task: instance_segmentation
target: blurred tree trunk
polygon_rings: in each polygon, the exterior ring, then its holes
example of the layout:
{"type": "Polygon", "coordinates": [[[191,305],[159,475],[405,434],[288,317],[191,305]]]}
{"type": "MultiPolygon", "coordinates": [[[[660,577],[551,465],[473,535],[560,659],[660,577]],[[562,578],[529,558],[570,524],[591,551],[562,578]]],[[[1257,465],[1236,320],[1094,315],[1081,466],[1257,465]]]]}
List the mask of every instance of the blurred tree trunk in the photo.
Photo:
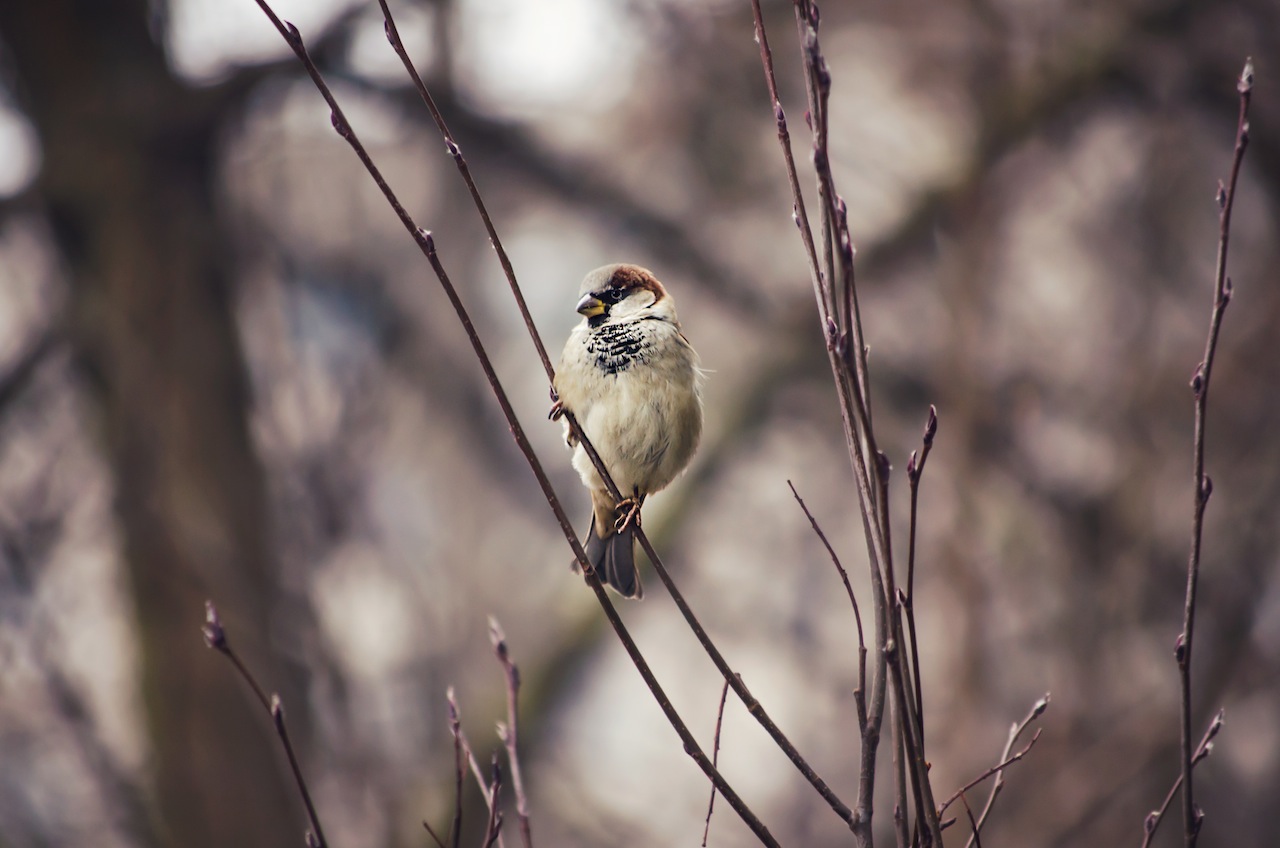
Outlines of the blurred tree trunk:
{"type": "Polygon", "coordinates": [[[213,213],[217,119],[235,99],[219,89],[193,91],[174,80],[148,25],[157,6],[142,0],[9,0],[0,3],[0,35],[8,50],[19,101],[41,134],[44,161],[36,197],[50,216],[71,284],[68,324],[99,420],[101,440],[115,475],[117,509],[139,625],[144,690],[160,831],[167,843],[184,846],[301,845],[302,816],[288,785],[266,716],[258,714],[225,661],[204,649],[199,631],[206,597],[219,601],[233,641],[272,686],[286,683],[276,669],[267,668],[266,633],[275,587],[264,481],[247,429],[248,387],[229,300],[229,249],[213,213]]]}

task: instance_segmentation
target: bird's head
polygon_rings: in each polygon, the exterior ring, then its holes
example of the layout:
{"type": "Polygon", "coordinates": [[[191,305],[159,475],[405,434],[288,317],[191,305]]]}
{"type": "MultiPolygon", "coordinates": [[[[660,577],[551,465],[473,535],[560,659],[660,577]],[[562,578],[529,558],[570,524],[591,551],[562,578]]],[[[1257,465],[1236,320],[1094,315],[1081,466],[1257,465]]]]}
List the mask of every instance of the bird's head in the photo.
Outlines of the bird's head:
{"type": "Polygon", "coordinates": [[[631,264],[614,264],[598,268],[587,274],[580,289],[580,298],[576,308],[593,328],[608,323],[618,323],[646,318],[654,318],[675,321],[676,317],[673,301],[659,280],[647,269],[631,264]]]}

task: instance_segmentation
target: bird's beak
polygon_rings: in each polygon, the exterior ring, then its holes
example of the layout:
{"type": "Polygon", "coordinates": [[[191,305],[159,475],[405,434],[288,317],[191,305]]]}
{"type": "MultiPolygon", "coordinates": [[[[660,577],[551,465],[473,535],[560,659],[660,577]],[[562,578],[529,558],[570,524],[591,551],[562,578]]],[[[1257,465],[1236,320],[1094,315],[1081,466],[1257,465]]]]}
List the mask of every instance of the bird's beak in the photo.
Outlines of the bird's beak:
{"type": "Polygon", "coordinates": [[[605,304],[598,298],[592,294],[586,294],[578,303],[576,307],[576,311],[586,317],[591,318],[602,314],[606,311],[605,304]]]}

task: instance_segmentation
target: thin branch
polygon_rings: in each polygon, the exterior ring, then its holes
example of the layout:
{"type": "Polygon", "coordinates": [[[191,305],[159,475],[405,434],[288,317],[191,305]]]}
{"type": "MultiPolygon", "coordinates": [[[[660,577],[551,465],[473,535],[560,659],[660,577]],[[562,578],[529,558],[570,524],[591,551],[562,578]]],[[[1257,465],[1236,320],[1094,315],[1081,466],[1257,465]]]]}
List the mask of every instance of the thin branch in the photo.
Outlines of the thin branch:
{"type": "Polygon", "coordinates": [[[305,842],[324,848],[328,848],[321,824],[288,734],[282,702],[277,694],[267,695],[256,679],[242,662],[230,645],[218,613],[212,601],[206,601],[206,617],[202,632],[207,646],[228,658],[241,676],[249,685],[260,704],[270,714],[274,728],[285,752],[297,787],[307,812],[310,828],[305,837],[305,842]]]}
{"type": "MultiPolygon", "coordinates": [[[[484,774],[464,731],[457,720],[460,714],[454,689],[449,687],[447,697],[450,707],[450,728],[455,740],[455,757],[457,761],[458,786],[459,792],[456,797],[461,798],[462,776],[468,766],[476,783],[480,789],[487,809],[492,817],[497,811],[499,785],[490,783],[484,774]]],[[[503,846],[502,835],[498,835],[498,845],[503,846]]]]}
{"type": "Polygon", "coordinates": [[[427,821],[423,819],[422,825],[437,847],[438,848],[446,848],[440,837],[435,832],[427,821]]]}
{"type": "Polygon", "coordinates": [[[909,848],[910,843],[907,827],[907,800],[906,755],[903,737],[903,720],[896,715],[892,724],[893,738],[892,736],[894,776],[894,804],[892,813],[894,829],[898,848],[909,848]]]}
{"type": "Polygon", "coordinates": [[[824,322],[828,317],[825,310],[826,299],[821,288],[821,272],[813,235],[798,177],[785,114],[778,94],[771,52],[764,26],[759,0],[752,0],[755,40],[759,46],[771,103],[773,108],[779,141],[782,149],[793,200],[793,219],[799,230],[809,264],[810,274],[815,286],[815,294],[824,322]]]}
{"type": "Polygon", "coordinates": [[[1247,59],[1238,82],[1239,108],[1234,152],[1227,186],[1219,185],[1218,200],[1220,209],[1219,232],[1212,312],[1204,356],[1191,381],[1195,402],[1195,416],[1193,445],[1194,499],[1191,548],[1188,564],[1183,626],[1175,651],[1180,674],[1181,692],[1181,728],[1180,739],[1184,840],[1187,848],[1194,848],[1204,815],[1194,804],[1191,723],[1192,718],[1191,669],[1197,588],[1200,565],[1204,512],[1212,490],[1211,480],[1204,472],[1209,383],[1223,316],[1232,294],[1232,283],[1226,272],[1231,217],[1239,173],[1249,138],[1248,114],[1254,78],[1252,60],[1247,59]]]}
{"type": "Polygon", "coordinates": [[[975,848],[981,848],[980,834],[979,836],[980,827],[979,823],[975,821],[972,810],[966,798],[962,793],[961,800],[966,810],[966,814],[971,826],[971,838],[975,844],[975,848]]]}
{"type": "Polygon", "coordinates": [[[841,819],[852,826],[856,815],[834,792],[799,752],[747,688],[740,675],[733,672],[698,620],[641,528],[636,528],[635,537],[650,560],[659,578],[665,586],[696,637],[729,686],[742,702],[751,716],[756,720],[802,775],[841,819]]]}
{"type": "Polygon", "coordinates": [[[855,616],[858,639],[858,684],[853,694],[860,732],[865,731],[867,718],[865,701],[866,659],[867,650],[865,645],[863,625],[858,604],[847,573],[832,545],[790,480],[787,483],[795,499],[809,521],[812,528],[826,549],[844,585],[855,616]]]}
{"type": "MultiPolygon", "coordinates": [[[[978,830],[984,825],[994,806],[996,800],[1004,786],[1004,765],[1011,757],[1010,753],[1018,739],[1027,728],[1046,711],[1052,697],[1048,692],[1035,703],[1021,722],[1012,725],[1009,736],[1000,758],[1000,764],[994,770],[995,780],[978,822],[978,830]]],[[[940,814],[945,810],[946,804],[939,812],[940,814]]],[[[972,839],[965,847],[972,844],[972,839]]],[[[981,776],[984,780],[986,775],[981,776]]]]}
{"type": "MultiPolygon", "coordinates": [[[[713,765],[718,765],[718,754],[720,746],[722,723],[729,688],[727,680],[722,688],[722,692],[720,697],[714,734],[712,759],[713,765]]],[[[714,786],[710,795],[704,828],[704,832],[701,844],[702,848],[706,848],[709,832],[710,823],[713,811],[716,794],[714,786]]]]}
{"type": "Polygon", "coordinates": [[[983,772],[956,791],[939,809],[940,815],[946,811],[952,803],[965,798],[967,792],[994,775],[998,777],[1007,767],[1020,761],[1031,749],[1038,740],[1043,729],[1038,728],[1029,742],[1024,748],[1006,758],[983,772]]]}
{"type": "Polygon", "coordinates": [[[912,673],[917,685],[915,690],[917,715],[920,722],[922,737],[924,716],[917,633],[914,612],[914,583],[917,541],[918,502],[920,481],[937,432],[938,422],[936,407],[931,404],[922,442],[921,453],[912,452],[906,470],[910,491],[910,506],[907,575],[905,594],[902,600],[902,605],[907,617],[912,657],[912,673]]]}
{"type": "MultiPolygon", "coordinates": [[[[485,834],[481,844],[483,848],[491,848],[500,838],[503,819],[496,802],[489,805],[489,815],[486,825],[485,834]]],[[[492,780],[490,782],[492,796],[496,801],[502,782],[502,772],[496,751],[492,756],[491,765],[492,780]]]]}
{"type": "Polygon", "coordinates": [[[384,28],[386,36],[396,55],[400,58],[445,141],[447,149],[466,185],[508,282],[527,330],[550,380],[554,374],[552,363],[535,325],[516,278],[513,266],[500,239],[459,146],[453,137],[443,116],[404,47],[386,0],[377,0],[385,19],[384,28]]]}
{"type": "Polygon", "coordinates": [[[910,772],[913,795],[917,811],[917,820],[923,822],[932,838],[932,845],[939,848],[942,843],[938,809],[934,805],[928,766],[923,757],[922,742],[918,734],[919,723],[914,713],[913,700],[908,690],[909,681],[902,667],[901,654],[901,624],[895,610],[893,619],[897,635],[886,645],[885,652],[894,689],[893,694],[902,731],[902,741],[905,747],[906,761],[910,772]]]}
{"type": "MultiPolygon", "coordinates": [[[[464,758],[471,758],[470,750],[462,733],[460,715],[454,689],[449,687],[446,693],[449,709],[449,725],[451,734],[454,740],[455,772],[455,806],[450,829],[452,848],[457,848],[460,844],[463,808],[462,803],[462,794],[465,771],[464,758]]],[[[487,789],[482,779],[481,784],[486,791],[486,798],[488,798],[487,789]]]]}
{"type": "MultiPolygon", "coordinates": [[[[895,592],[893,618],[898,643],[905,645],[909,634],[911,668],[900,672],[909,681],[914,681],[914,687],[905,685],[903,697],[914,695],[914,712],[908,707],[901,717],[912,722],[919,749],[913,773],[913,788],[918,810],[932,811],[932,785],[928,782],[927,757],[924,744],[925,730],[918,640],[914,612],[914,570],[916,555],[919,482],[937,431],[936,407],[931,406],[923,437],[923,445],[920,452],[913,451],[909,458],[906,471],[910,490],[910,511],[907,583],[905,591],[899,589],[895,592]],[[901,616],[905,610],[908,630],[903,634],[901,616]]],[[[931,814],[923,817],[936,841],[941,839],[941,825],[937,816],[931,814]]],[[[895,727],[895,739],[900,735],[895,727]]]]}
{"type": "MultiPolygon", "coordinates": [[[[1183,784],[1181,773],[1175,780],[1160,807],[1148,814],[1144,822],[1144,836],[1141,844],[1142,848],[1148,848],[1171,803],[1183,784]]],[[[1192,758],[1193,767],[1203,760],[1213,751],[1213,740],[1221,729],[1224,721],[1224,711],[1220,709],[1203,736],[1192,758]]]]}
{"type": "Polygon", "coordinates": [[[490,639],[495,653],[505,672],[507,700],[507,723],[498,725],[498,735],[506,749],[513,787],[516,799],[518,820],[524,848],[533,848],[528,804],[523,783],[518,752],[518,697],[521,680],[518,668],[511,659],[503,631],[495,618],[490,617],[490,639]]]}

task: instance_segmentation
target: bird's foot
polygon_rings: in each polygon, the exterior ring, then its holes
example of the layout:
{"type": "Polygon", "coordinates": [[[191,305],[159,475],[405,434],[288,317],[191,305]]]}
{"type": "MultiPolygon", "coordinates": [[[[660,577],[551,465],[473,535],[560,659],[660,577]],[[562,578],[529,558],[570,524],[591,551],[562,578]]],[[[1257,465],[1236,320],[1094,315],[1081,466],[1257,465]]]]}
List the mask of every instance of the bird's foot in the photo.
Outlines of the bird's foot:
{"type": "Polygon", "coordinates": [[[618,516],[614,524],[615,532],[622,533],[630,527],[640,527],[641,522],[640,515],[641,499],[637,497],[629,497],[620,501],[615,508],[618,516]]]}
{"type": "Polygon", "coordinates": [[[562,417],[564,413],[564,409],[563,404],[554,385],[549,386],[549,395],[552,402],[548,416],[548,420],[555,421],[562,417]]]}

